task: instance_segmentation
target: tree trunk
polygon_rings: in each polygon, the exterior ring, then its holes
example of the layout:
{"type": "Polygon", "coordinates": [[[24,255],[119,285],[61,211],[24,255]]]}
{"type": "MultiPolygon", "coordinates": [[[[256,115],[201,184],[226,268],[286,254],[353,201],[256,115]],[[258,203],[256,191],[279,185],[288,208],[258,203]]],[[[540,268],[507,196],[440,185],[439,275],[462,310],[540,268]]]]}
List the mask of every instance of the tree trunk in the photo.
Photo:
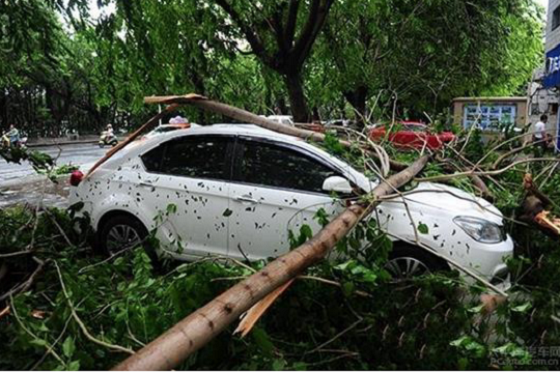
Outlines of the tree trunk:
{"type": "MultiPolygon", "coordinates": [[[[116,366],[113,370],[169,370],[175,368],[191,354],[206,344],[257,302],[276,289],[298,275],[312,265],[322,260],[341,238],[348,234],[359,221],[371,213],[375,206],[372,202],[369,206],[355,204],[349,207],[320,231],[313,238],[296,249],[274,260],[261,270],[231,288],[204,306],[193,313],[135,354],[116,366]]],[[[408,182],[423,169],[429,158],[423,155],[408,168],[390,178],[376,187],[371,194],[377,198],[391,193],[408,182]]]]}
{"type": "Polygon", "coordinates": [[[294,72],[296,73],[290,72],[285,75],[285,80],[288,92],[290,103],[291,110],[293,117],[294,122],[306,123],[310,121],[309,108],[308,110],[306,99],[303,88],[300,71],[294,72]]]}
{"type": "Polygon", "coordinates": [[[357,121],[360,125],[360,128],[364,126],[367,117],[366,108],[366,103],[368,92],[368,88],[364,86],[360,86],[355,89],[351,91],[343,92],[344,96],[348,102],[352,105],[356,112],[355,117],[357,121]]]}

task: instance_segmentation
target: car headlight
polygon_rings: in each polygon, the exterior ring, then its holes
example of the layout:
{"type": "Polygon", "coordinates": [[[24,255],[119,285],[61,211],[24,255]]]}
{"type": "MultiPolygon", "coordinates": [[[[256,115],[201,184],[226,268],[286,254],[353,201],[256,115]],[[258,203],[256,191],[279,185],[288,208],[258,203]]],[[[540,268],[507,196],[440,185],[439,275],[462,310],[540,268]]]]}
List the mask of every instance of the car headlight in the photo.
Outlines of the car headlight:
{"type": "Polygon", "coordinates": [[[490,244],[496,244],[506,240],[507,236],[503,231],[501,226],[489,221],[477,217],[459,216],[452,219],[456,224],[471,237],[478,242],[490,244]]]}

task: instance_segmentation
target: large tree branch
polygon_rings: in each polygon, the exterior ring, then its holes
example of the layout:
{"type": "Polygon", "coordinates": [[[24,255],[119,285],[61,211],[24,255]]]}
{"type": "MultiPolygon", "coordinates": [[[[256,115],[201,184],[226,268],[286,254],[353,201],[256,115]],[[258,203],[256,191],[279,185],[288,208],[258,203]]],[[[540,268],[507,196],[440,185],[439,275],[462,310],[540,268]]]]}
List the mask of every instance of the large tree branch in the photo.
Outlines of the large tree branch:
{"type": "Polygon", "coordinates": [[[284,38],[286,45],[291,46],[293,42],[294,38],[297,21],[298,12],[300,3],[300,0],[291,0],[288,12],[285,30],[284,33],[284,38]]]}
{"type": "Polygon", "coordinates": [[[252,49],[254,54],[258,56],[263,62],[270,66],[273,62],[272,58],[267,52],[261,39],[257,33],[252,29],[250,25],[246,24],[241,16],[231,5],[227,0],[216,0],[216,2],[231,18],[240,29],[245,36],[252,49]]]}
{"type": "MultiPolygon", "coordinates": [[[[231,288],[177,324],[165,333],[114,368],[116,370],[165,370],[173,369],[190,355],[205,345],[247,310],[274,290],[287,283],[309,267],[323,259],[339,240],[349,233],[361,220],[372,212],[376,204],[367,205],[355,204],[349,207],[311,239],[296,249],[274,260],[261,270],[231,288]]],[[[409,181],[420,172],[428,161],[428,156],[420,158],[405,170],[377,186],[371,194],[376,198],[389,194],[409,181]]]]}
{"type": "MultiPolygon", "coordinates": [[[[188,94],[183,96],[146,97],[144,103],[151,104],[189,104],[214,113],[218,113],[236,120],[243,123],[251,123],[273,131],[305,139],[321,142],[325,141],[325,134],[302,129],[278,123],[269,119],[264,118],[242,109],[218,102],[196,94],[188,94]]],[[[391,169],[398,171],[405,169],[408,165],[390,159],[391,169]]],[[[340,143],[346,147],[352,147],[352,144],[348,141],[341,140],[340,143]]],[[[373,151],[370,155],[377,156],[373,151]]]]}
{"type": "Polygon", "coordinates": [[[294,60],[295,68],[301,68],[311,48],[323,26],[334,0],[313,0],[309,12],[308,18],[301,34],[292,51],[291,56],[294,60]]]}

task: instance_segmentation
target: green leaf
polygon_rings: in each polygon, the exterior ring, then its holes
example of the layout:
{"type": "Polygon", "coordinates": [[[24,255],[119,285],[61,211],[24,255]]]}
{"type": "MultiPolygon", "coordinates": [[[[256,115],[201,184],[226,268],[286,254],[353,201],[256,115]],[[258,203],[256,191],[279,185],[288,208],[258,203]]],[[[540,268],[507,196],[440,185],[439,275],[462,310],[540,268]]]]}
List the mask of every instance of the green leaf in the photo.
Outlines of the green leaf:
{"type": "Polygon", "coordinates": [[[348,297],[352,295],[354,291],[355,286],[353,282],[345,282],[344,284],[343,282],[341,289],[342,287],[343,294],[348,297]]]}
{"type": "Polygon", "coordinates": [[[251,332],[254,341],[264,355],[269,357],[273,357],[274,346],[269,337],[267,333],[263,329],[259,327],[255,327],[251,332]]]}
{"type": "Polygon", "coordinates": [[[177,211],[177,205],[172,203],[171,203],[167,205],[166,211],[168,215],[171,214],[175,214],[177,211]]]}
{"type": "Polygon", "coordinates": [[[67,370],[70,371],[76,371],[80,369],[80,362],[79,360],[75,360],[71,362],[67,365],[67,370]]]}
{"type": "Polygon", "coordinates": [[[308,239],[312,238],[313,234],[311,227],[308,225],[302,225],[300,229],[300,233],[302,237],[303,236],[307,239],[308,239]]]}
{"type": "Polygon", "coordinates": [[[38,338],[31,340],[30,343],[34,345],[41,346],[46,346],[47,344],[47,342],[46,341],[42,339],[36,339],[38,338]]]}
{"type": "Polygon", "coordinates": [[[280,371],[285,369],[286,363],[287,362],[283,359],[275,359],[272,364],[272,370],[276,371],[280,371]]]}
{"type": "Polygon", "coordinates": [[[511,310],[514,312],[523,313],[527,312],[530,308],[531,310],[532,305],[529,301],[525,303],[512,308],[511,310]]]}
{"type": "Polygon", "coordinates": [[[62,345],[63,354],[68,358],[70,358],[73,356],[75,349],[75,344],[73,339],[72,336],[68,336],[62,345]]]}
{"type": "Polygon", "coordinates": [[[420,222],[418,226],[418,232],[425,235],[429,233],[429,229],[427,225],[421,222],[420,222]]]}

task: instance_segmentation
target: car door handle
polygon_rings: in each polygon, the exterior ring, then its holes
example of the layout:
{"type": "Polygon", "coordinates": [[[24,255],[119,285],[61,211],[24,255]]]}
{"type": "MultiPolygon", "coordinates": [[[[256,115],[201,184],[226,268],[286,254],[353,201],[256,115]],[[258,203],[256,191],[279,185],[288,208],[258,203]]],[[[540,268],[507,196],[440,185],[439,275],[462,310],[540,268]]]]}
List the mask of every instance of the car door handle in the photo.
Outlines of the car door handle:
{"type": "Polygon", "coordinates": [[[235,199],[240,202],[244,202],[253,204],[257,204],[258,202],[258,201],[249,196],[245,195],[241,196],[237,196],[235,199]]]}

